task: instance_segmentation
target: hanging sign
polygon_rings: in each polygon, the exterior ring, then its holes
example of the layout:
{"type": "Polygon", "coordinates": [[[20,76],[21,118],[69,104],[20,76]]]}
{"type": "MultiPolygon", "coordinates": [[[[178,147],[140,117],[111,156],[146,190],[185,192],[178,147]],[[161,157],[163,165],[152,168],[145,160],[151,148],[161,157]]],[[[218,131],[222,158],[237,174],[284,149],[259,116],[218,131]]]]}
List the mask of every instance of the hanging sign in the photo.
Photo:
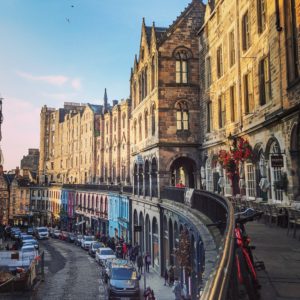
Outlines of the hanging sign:
{"type": "Polygon", "coordinates": [[[276,168],[282,168],[284,166],[283,157],[282,155],[271,155],[271,167],[276,168]]]}

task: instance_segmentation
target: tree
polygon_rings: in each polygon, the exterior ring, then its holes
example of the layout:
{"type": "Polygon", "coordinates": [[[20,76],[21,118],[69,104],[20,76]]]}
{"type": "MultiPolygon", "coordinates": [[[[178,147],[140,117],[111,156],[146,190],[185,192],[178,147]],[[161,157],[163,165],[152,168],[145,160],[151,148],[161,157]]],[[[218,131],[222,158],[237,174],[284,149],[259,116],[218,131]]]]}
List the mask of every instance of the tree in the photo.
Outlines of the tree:
{"type": "Polygon", "coordinates": [[[179,245],[175,252],[176,257],[181,267],[184,267],[188,275],[192,274],[191,273],[191,245],[188,231],[187,229],[183,229],[180,233],[179,238],[179,245]]]}

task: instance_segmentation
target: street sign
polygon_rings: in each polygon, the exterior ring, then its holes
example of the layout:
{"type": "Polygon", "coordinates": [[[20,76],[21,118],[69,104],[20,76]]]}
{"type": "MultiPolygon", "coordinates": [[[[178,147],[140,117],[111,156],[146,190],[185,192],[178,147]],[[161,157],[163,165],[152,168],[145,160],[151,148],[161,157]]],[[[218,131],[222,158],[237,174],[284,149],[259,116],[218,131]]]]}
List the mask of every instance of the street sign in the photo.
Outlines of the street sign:
{"type": "Polygon", "coordinates": [[[141,232],[142,230],[142,226],[136,225],[134,227],[134,232],[141,232]]]}

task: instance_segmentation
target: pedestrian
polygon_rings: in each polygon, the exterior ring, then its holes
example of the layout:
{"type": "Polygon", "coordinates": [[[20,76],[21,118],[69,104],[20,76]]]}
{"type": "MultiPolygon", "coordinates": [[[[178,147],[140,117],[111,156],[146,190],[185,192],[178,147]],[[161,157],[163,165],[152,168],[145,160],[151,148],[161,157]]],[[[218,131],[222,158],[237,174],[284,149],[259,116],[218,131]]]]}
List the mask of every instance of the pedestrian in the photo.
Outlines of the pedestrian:
{"type": "Polygon", "coordinates": [[[150,252],[146,252],[145,259],[145,268],[148,273],[149,271],[149,267],[151,263],[151,257],[149,253],[150,252]]]}
{"type": "Polygon", "coordinates": [[[122,246],[123,254],[123,258],[124,260],[127,256],[127,246],[126,242],[123,242],[122,246]]]}
{"type": "Polygon", "coordinates": [[[166,267],[164,274],[164,277],[165,281],[164,285],[165,287],[168,283],[168,280],[169,276],[168,275],[168,271],[166,267]]]}
{"type": "Polygon", "coordinates": [[[174,280],[174,269],[172,265],[169,267],[169,285],[171,286],[173,284],[174,280]]]}
{"type": "Polygon", "coordinates": [[[148,286],[144,292],[144,299],[147,300],[155,300],[154,291],[148,286]]]}
{"type": "Polygon", "coordinates": [[[177,277],[176,276],[174,283],[172,290],[172,291],[175,295],[175,300],[179,300],[183,299],[181,297],[181,283],[179,282],[177,277]]]}
{"type": "Polygon", "coordinates": [[[139,254],[138,258],[137,256],[137,261],[138,271],[141,275],[142,272],[143,264],[143,258],[141,254],[139,254]]]}

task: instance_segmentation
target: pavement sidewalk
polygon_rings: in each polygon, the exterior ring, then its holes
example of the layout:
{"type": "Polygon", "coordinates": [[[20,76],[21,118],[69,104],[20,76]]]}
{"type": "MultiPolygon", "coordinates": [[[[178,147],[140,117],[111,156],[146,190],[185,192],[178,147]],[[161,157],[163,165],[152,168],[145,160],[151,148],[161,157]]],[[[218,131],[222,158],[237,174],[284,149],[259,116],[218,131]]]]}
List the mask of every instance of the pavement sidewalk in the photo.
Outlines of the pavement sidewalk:
{"type": "Polygon", "coordinates": [[[261,293],[261,300],[300,300],[300,240],[292,238],[292,234],[291,230],[288,237],[287,234],[287,229],[279,227],[275,225],[272,226],[266,225],[262,222],[249,222],[246,226],[246,230],[251,240],[251,244],[256,246],[256,248],[253,252],[255,260],[264,261],[266,270],[262,271],[258,271],[258,275],[259,281],[262,286],[261,293]]]}
{"type": "MultiPolygon", "coordinates": [[[[164,278],[160,276],[150,267],[150,272],[146,274],[146,287],[150,286],[152,290],[153,289],[155,297],[156,300],[170,300],[175,299],[175,295],[172,291],[172,287],[168,286],[164,286],[164,278]]],[[[144,272],[141,277],[140,284],[140,285],[142,292],[142,296],[144,292],[144,272]]],[[[143,297],[140,299],[144,299],[143,297]]]]}

